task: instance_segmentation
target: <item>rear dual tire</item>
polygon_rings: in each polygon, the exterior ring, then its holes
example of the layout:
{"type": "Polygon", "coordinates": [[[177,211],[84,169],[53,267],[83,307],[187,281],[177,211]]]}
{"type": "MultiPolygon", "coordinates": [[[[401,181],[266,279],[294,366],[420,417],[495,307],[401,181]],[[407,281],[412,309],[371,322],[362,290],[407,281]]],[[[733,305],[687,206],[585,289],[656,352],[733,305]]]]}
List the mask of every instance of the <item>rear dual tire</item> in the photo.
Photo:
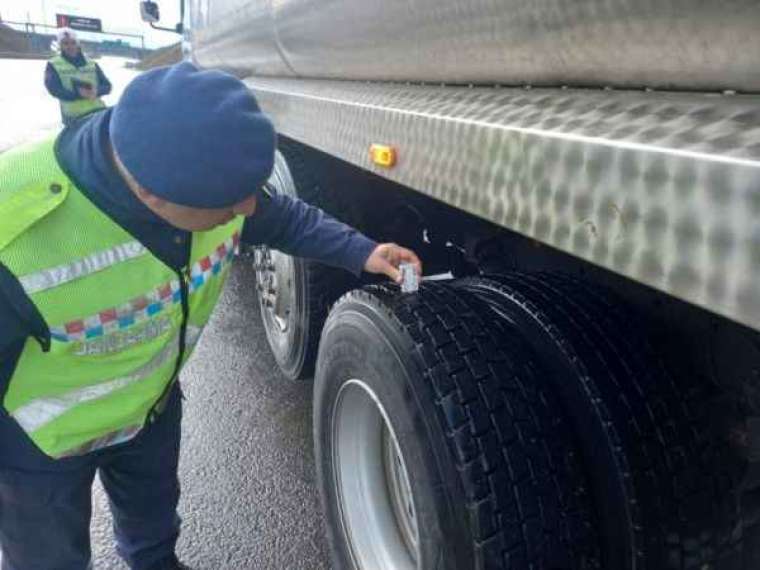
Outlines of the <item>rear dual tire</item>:
{"type": "Polygon", "coordinates": [[[594,517],[572,437],[553,398],[539,387],[540,366],[515,334],[473,295],[438,284],[425,284],[418,295],[399,296],[394,289],[375,287],[349,293],[337,303],[324,327],[315,380],[314,422],[318,474],[335,568],[368,570],[537,568],[599,568],[594,517]],[[384,453],[383,438],[392,440],[393,453],[384,453]],[[391,462],[403,468],[395,484],[391,462]],[[407,493],[393,491],[408,484],[407,493]]]}
{"type": "Polygon", "coordinates": [[[402,295],[385,286],[347,293],[335,306],[323,330],[315,382],[314,423],[318,473],[335,569],[508,569],[606,568],[612,570],[692,570],[709,568],[754,570],[750,544],[742,545],[742,515],[732,497],[737,490],[735,461],[696,410],[705,401],[698,383],[679,389],[661,364],[635,319],[611,294],[563,276],[510,274],[489,279],[466,279],[447,284],[425,282],[417,295],[402,295]],[[395,499],[386,459],[389,455],[401,465],[409,488],[402,501],[395,499]],[[414,541],[409,540],[397,504],[405,504],[415,523],[414,541]],[[390,433],[394,452],[383,454],[381,442],[390,433]],[[378,516],[384,526],[372,525],[378,516]]]}
{"type": "Polygon", "coordinates": [[[698,412],[705,404],[705,387],[697,377],[687,387],[678,387],[649,343],[635,316],[609,292],[563,275],[545,273],[532,275],[512,274],[486,279],[463,280],[456,285],[483,298],[500,317],[515,324],[525,341],[539,356],[547,372],[544,381],[558,396],[578,435],[594,493],[604,551],[604,567],[612,569],[686,570],[712,568],[733,569],[744,568],[741,551],[742,518],[735,500],[739,464],[717,435],[709,432],[710,422],[698,412]]]}

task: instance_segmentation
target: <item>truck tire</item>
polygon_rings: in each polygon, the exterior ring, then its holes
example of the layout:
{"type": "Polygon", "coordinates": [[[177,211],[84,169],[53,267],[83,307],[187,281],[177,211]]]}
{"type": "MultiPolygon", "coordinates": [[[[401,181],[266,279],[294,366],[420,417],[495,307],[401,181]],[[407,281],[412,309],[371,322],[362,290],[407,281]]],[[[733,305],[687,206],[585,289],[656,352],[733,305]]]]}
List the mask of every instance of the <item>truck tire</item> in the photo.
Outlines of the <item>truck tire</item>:
{"type": "Polygon", "coordinates": [[[540,386],[540,364],[527,346],[476,297],[442,283],[425,283],[416,295],[400,295],[394,286],[373,286],[347,293],[333,308],[323,330],[315,378],[314,421],[317,470],[334,568],[355,570],[578,569],[600,569],[595,523],[584,474],[574,450],[574,440],[553,397],[540,386]]]}
{"type": "MultiPolygon", "coordinates": [[[[341,269],[326,266],[316,262],[290,256],[264,246],[255,246],[253,252],[257,290],[263,323],[270,348],[283,375],[289,379],[295,380],[312,377],[320,333],[330,305],[356,282],[352,275],[341,269]]],[[[302,150],[296,145],[281,141],[279,150],[276,155],[274,168],[269,181],[277,192],[297,197],[319,206],[319,189],[315,172],[316,166],[306,159],[302,150]]]]}
{"type": "Polygon", "coordinates": [[[531,275],[513,274],[463,280],[457,286],[475,293],[488,302],[496,313],[519,329],[546,369],[580,440],[593,489],[600,522],[604,567],[619,569],[678,570],[712,568],[738,569],[743,567],[735,534],[741,530],[741,519],[733,500],[736,472],[726,447],[706,433],[707,424],[699,421],[687,393],[678,389],[647,341],[634,317],[605,291],[562,275],[546,274],[531,275]]]}

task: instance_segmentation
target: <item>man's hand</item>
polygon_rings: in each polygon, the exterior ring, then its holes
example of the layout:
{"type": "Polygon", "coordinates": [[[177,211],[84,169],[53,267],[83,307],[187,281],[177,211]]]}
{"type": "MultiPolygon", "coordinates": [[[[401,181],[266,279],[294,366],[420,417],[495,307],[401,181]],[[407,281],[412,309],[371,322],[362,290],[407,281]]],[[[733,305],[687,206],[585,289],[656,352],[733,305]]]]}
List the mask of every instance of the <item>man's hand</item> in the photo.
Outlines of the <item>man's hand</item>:
{"type": "Polygon", "coordinates": [[[377,246],[368,258],[364,266],[364,270],[370,273],[383,274],[387,276],[397,283],[401,282],[401,274],[398,268],[401,263],[412,263],[419,278],[422,274],[422,266],[421,262],[415,253],[394,243],[385,243],[377,246]]]}
{"type": "Polygon", "coordinates": [[[81,97],[87,99],[94,100],[97,96],[95,89],[92,87],[79,87],[78,92],[81,97]]]}

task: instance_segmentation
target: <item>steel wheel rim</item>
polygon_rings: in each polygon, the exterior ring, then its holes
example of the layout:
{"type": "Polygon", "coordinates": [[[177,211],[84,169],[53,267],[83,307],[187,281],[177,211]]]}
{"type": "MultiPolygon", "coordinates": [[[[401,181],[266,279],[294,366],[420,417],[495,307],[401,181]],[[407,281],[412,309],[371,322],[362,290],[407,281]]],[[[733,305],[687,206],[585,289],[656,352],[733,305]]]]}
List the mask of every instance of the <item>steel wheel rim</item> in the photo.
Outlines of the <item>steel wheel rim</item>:
{"type": "Polygon", "coordinates": [[[406,546],[416,561],[419,542],[417,520],[408,472],[396,438],[385,424],[383,432],[385,455],[385,464],[387,481],[394,510],[406,546]]]}
{"type": "Polygon", "coordinates": [[[362,570],[411,570],[416,568],[419,557],[419,542],[417,520],[408,472],[391,423],[385,410],[376,395],[366,383],[353,379],[341,386],[332,420],[334,442],[332,459],[341,523],[355,567],[362,570]]]}
{"type": "Polygon", "coordinates": [[[267,329],[279,335],[286,335],[292,327],[292,319],[295,302],[295,294],[293,285],[295,280],[295,267],[292,258],[275,250],[264,247],[254,249],[254,267],[256,271],[256,283],[260,305],[267,329]]]}
{"type": "MultiPolygon", "coordinates": [[[[293,258],[276,250],[263,246],[253,248],[257,290],[264,326],[271,345],[278,353],[283,354],[287,351],[290,337],[295,327],[293,321],[296,315],[296,266],[293,258]]],[[[269,182],[279,193],[296,196],[295,186],[284,158],[278,151],[275,156],[275,164],[269,182]]]]}

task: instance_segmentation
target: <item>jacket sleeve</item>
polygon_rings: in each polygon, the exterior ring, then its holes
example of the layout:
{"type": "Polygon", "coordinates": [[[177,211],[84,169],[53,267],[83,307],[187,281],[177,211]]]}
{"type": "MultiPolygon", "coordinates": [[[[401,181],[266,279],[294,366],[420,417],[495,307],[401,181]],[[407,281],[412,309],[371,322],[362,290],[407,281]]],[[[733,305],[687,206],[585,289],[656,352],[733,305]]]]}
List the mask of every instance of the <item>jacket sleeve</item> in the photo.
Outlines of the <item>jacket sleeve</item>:
{"type": "Polygon", "coordinates": [[[10,346],[20,341],[24,341],[30,336],[36,339],[43,345],[49,343],[49,329],[44,319],[34,304],[24,291],[20,282],[8,269],[4,264],[0,263],[0,356],[10,346]]]}
{"type": "Polygon", "coordinates": [[[45,70],[45,86],[50,95],[58,99],[66,101],[74,101],[81,98],[78,93],[64,88],[58,74],[52,64],[48,63],[45,70]]]}
{"type": "Polygon", "coordinates": [[[25,340],[28,335],[24,329],[23,323],[12,307],[10,302],[0,293],[0,360],[4,359],[9,352],[20,342],[25,340]]]}
{"type": "Polygon", "coordinates": [[[318,208],[286,195],[276,195],[271,197],[260,193],[256,211],[247,221],[243,231],[242,240],[250,245],[266,245],[290,255],[311,259],[329,265],[343,268],[357,275],[361,273],[368,257],[378,244],[351,227],[328,215],[318,208]]]}
{"type": "Polygon", "coordinates": [[[99,65],[95,64],[96,71],[97,75],[98,83],[97,95],[100,96],[108,95],[112,89],[112,84],[105,75],[99,65]]]}
{"type": "Polygon", "coordinates": [[[8,383],[15,369],[16,364],[28,337],[35,336],[47,335],[47,327],[36,309],[24,292],[17,280],[4,265],[0,263],[0,396],[4,395],[8,383]]]}

